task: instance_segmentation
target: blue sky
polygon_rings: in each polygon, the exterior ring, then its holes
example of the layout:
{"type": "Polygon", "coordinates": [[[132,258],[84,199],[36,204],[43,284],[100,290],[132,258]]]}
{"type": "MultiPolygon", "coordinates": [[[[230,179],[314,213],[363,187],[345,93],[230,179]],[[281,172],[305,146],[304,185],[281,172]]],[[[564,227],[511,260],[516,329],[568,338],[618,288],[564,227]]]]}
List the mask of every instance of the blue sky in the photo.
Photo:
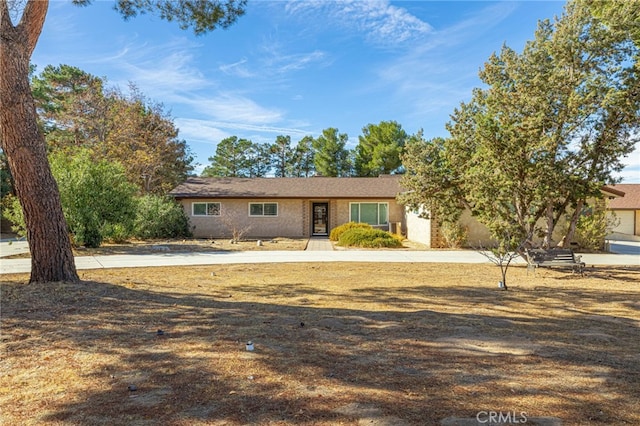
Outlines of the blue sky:
{"type": "MultiPolygon", "coordinates": [[[[204,36],[196,36],[154,16],[144,15],[125,21],[114,10],[110,1],[96,1],[88,7],[75,7],[68,1],[52,0],[44,29],[31,60],[41,70],[47,65],[68,64],[107,79],[109,84],[125,90],[131,81],[149,98],[164,105],[190,147],[201,170],[215,153],[216,143],[233,134],[259,143],[274,142],[278,135],[291,135],[292,145],[306,135],[318,136],[324,128],[334,127],[349,135],[349,149],[354,147],[366,124],[395,119],[410,135],[423,128],[426,138],[447,135],[445,125],[455,107],[470,98],[472,88],[480,86],[478,71],[491,54],[506,44],[520,52],[526,40],[532,39],[538,20],[552,18],[562,12],[564,2],[554,1],[442,1],[299,1],[249,0],[246,15],[227,30],[216,30],[204,36]]],[[[629,165],[622,174],[625,182],[640,182],[640,155],[637,150],[627,161],[629,165]]]]}

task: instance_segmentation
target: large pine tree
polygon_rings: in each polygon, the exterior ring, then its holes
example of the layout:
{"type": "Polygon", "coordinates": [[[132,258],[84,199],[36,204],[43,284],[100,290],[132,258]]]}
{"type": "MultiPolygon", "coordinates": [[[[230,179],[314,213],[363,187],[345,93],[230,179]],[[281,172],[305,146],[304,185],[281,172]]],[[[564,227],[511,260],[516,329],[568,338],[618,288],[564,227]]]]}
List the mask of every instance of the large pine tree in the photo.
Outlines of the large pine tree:
{"type": "MultiPolygon", "coordinates": [[[[23,208],[31,254],[32,264],[30,282],[67,281],[79,281],[76,270],[66,225],[61,206],[59,192],[48,162],[44,138],[38,127],[37,116],[29,81],[30,59],[43,28],[49,4],[48,0],[27,0],[18,23],[14,24],[10,11],[15,11],[20,2],[13,0],[0,0],[0,141],[14,179],[15,189],[23,208]]],[[[118,0],[114,8],[126,19],[141,13],[157,13],[162,19],[176,21],[182,29],[191,28],[197,34],[202,34],[220,27],[225,28],[233,24],[244,12],[246,0],[209,1],[191,0],[162,0],[140,1],[118,0]]],[[[76,5],[88,5],[90,0],[73,0],[76,5]]]]}

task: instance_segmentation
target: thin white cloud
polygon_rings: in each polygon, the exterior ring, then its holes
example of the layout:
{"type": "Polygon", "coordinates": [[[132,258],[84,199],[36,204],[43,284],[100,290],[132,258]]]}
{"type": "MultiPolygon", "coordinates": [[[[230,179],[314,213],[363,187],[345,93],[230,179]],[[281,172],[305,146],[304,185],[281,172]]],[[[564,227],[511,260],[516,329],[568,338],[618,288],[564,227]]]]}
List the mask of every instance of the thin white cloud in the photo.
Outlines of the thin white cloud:
{"type": "MultiPolygon", "coordinates": [[[[478,74],[482,61],[489,57],[489,51],[484,58],[478,56],[476,40],[486,34],[490,34],[491,28],[509,17],[518,5],[508,3],[502,3],[495,5],[491,5],[447,27],[438,29],[425,36],[422,42],[408,52],[393,56],[391,60],[375,69],[377,77],[370,87],[361,89],[374,91],[392,88],[395,93],[395,101],[403,105],[410,105],[410,115],[415,117],[426,116],[431,113],[441,113],[449,105],[452,110],[461,101],[467,100],[471,95],[473,88],[479,85],[478,74]],[[469,66],[471,62],[478,65],[469,66]]],[[[503,41],[498,41],[493,50],[499,49],[503,41]]],[[[442,117],[447,121],[448,113],[442,117]]]]}
{"type": "Polygon", "coordinates": [[[275,135],[279,135],[283,134],[301,138],[312,133],[303,129],[293,127],[261,126],[248,123],[215,121],[202,119],[182,118],[176,118],[175,122],[180,131],[180,137],[191,142],[193,141],[208,144],[215,145],[222,140],[234,134],[239,130],[246,134],[250,132],[267,133],[275,135]]]}
{"type": "Polygon", "coordinates": [[[308,130],[287,127],[267,126],[269,125],[259,126],[246,123],[232,122],[212,122],[213,125],[227,129],[250,131],[282,135],[283,134],[293,136],[303,136],[311,134],[308,130]]]}
{"type": "Polygon", "coordinates": [[[219,70],[228,75],[244,78],[258,78],[262,80],[268,80],[310,67],[315,64],[319,64],[325,66],[329,64],[326,53],[316,50],[311,52],[297,53],[282,53],[281,47],[277,42],[271,45],[263,44],[261,47],[262,56],[257,57],[254,62],[260,65],[255,65],[256,71],[252,70],[250,66],[250,60],[246,58],[233,63],[220,65],[219,70]]]}
{"type": "Polygon", "coordinates": [[[304,19],[314,16],[328,16],[333,25],[338,25],[345,30],[362,34],[365,40],[375,45],[388,46],[398,45],[410,40],[419,39],[433,31],[432,26],[408,12],[406,9],[392,5],[388,0],[342,0],[338,1],[307,1],[291,2],[286,5],[285,10],[290,14],[300,16],[304,19]]]}
{"type": "Polygon", "coordinates": [[[178,129],[180,138],[186,140],[190,143],[195,142],[215,145],[220,141],[231,135],[230,134],[221,129],[212,122],[211,121],[187,118],[176,118],[175,122],[178,129]]]}
{"type": "MultiPolygon", "coordinates": [[[[485,8],[478,13],[452,25],[452,26],[434,31],[424,42],[407,54],[398,58],[380,71],[380,75],[383,79],[395,82],[415,82],[423,85],[425,75],[436,75],[459,76],[462,71],[468,69],[469,49],[475,49],[473,41],[510,16],[516,7],[512,4],[502,3],[485,8]]],[[[480,64],[478,64],[478,68],[473,70],[473,74],[477,75],[480,64]]],[[[452,83],[459,83],[453,79],[452,83]]],[[[496,46],[496,50],[501,46],[496,46]]]]}
{"type": "Polygon", "coordinates": [[[247,66],[249,61],[246,57],[234,63],[220,65],[218,68],[219,70],[228,75],[244,78],[249,78],[257,76],[258,74],[249,70],[247,66]]]}
{"type": "Polygon", "coordinates": [[[40,39],[44,37],[64,43],[68,41],[84,35],[78,31],[77,22],[80,8],[73,8],[70,10],[65,10],[65,14],[53,13],[57,9],[68,9],[68,5],[67,2],[60,2],[52,1],[49,5],[50,11],[47,15],[40,39]]]}
{"type": "Polygon", "coordinates": [[[301,70],[308,67],[311,64],[323,62],[326,57],[325,53],[317,50],[309,53],[283,55],[279,56],[273,60],[274,70],[278,73],[286,73],[301,70]]]}
{"type": "Polygon", "coordinates": [[[173,93],[194,90],[199,90],[212,85],[211,81],[206,78],[196,67],[192,51],[195,47],[185,39],[176,39],[170,43],[157,46],[129,44],[110,56],[104,56],[88,60],[89,63],[106,63],[120,71],[120,78],[117,84],[122,84],[122,78],[134,82],[153,98],[161,98],[166,101],[171,100],[173,93]]]}
{"type": "Polygon", "coordinates": [[[175,101],[189,106],[200,113],[209,117],[214,121],[226,122],[233,123],[237,122],[246,123],[253,125],[262,125],[271,123],[280,122],[283,118],[283,114],[280,110],[267,108],[259,105],[254,101],[246,97],[228,92],[230,93],[218,93],[206,98],[201,96],[183,96],[175,101]]]}
{"type": "Polygon", "coordinates": [[[517,2],[499,2],[498,4],[490,5],[483,9],[478,13],[474,14],[450,27],[439,30],[434,33],[436,42],[435,45],[446,46],[453,46],[463,44],[477,40],[480,35],[487,32],[511,16],[518,7],[517,2]]]}

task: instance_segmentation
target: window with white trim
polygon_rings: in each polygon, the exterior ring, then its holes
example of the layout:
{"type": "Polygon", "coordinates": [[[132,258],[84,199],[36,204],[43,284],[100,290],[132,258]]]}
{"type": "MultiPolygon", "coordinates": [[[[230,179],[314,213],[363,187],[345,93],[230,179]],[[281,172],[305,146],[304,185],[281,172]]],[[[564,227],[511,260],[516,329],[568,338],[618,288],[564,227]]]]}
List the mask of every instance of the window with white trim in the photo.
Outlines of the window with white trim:
{"type": "Polygon", "coordinates": [[[249,203],[249,216],[278,216],[278,203],[249,203]]]}
{"type": "Polygon", "coordinates": [[[220,202],[193,202],[192,205],[192,216],[220,216],[221,206],[220,202]]]}
{"type": "Polygon", "coordinates": [[[374,226],[388,224],[388,203],[377,203],[365,202],[363,203],[350,203],[350,220],[353,222],[367,223],[374,226]]]}

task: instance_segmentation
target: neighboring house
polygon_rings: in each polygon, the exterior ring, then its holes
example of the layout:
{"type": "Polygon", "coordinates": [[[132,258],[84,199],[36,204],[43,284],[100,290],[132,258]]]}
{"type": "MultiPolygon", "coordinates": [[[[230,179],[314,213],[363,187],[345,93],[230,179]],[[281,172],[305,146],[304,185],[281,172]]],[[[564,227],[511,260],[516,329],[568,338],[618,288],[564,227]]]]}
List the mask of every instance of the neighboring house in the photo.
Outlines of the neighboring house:
{"type": "Polygon", "coordinates": [[[613,235],[608,238],[626,238],[635,239],[635,237],[640,237],[640,184],[619,184],[611,186],[615,190],[624,193],[623,197],[610,199],[607,208],[610,212],[614,214],[619,222],[618,226],[613,229],[613,235]]]}
{"type": "Polygon", "coordinates": [[[372,178],[357,177],[265,178],[190,178],[169,193],[182,204],[190,220],[195,238],[223,238],[232,237],[239,231],[247,238],[273,238],[277,237],[304,238],[316,235],[326,237],[334,227],[352,221],[368,223],[378,228],[400,233],[404,224],[404,207],[396,202],[395,197],[400,192],[399,175],[386,175],[372,178]]]}

